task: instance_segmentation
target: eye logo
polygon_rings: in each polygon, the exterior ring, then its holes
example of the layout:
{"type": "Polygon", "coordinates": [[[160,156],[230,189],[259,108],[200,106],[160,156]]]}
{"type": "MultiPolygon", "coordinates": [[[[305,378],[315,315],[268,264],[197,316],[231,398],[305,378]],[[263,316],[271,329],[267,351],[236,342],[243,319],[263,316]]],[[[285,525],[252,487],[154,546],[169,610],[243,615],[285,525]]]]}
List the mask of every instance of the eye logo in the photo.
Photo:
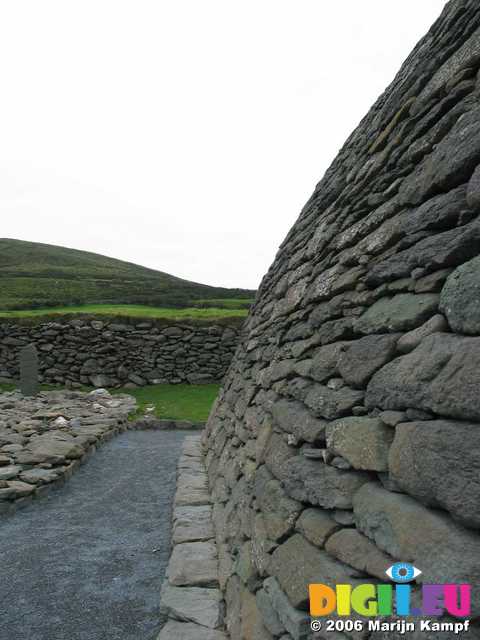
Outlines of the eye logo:
{"type": "Polygon", "coordinates": [[[396,563],[390,567],[385,572],[388,577],[395,582],[400,583],[407,583],[412,581],[418,576],[423,573],[411,564],[399,562],[400,563],[396,563]]]}

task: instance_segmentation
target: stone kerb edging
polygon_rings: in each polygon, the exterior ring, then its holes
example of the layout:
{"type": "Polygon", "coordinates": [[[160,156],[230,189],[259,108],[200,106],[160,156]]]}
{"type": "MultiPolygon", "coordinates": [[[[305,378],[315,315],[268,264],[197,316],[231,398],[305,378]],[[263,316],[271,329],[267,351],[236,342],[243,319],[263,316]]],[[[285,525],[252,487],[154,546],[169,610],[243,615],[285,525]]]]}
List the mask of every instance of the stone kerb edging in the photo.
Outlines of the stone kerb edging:
{"type": "Polygon", "coordinates": [[[218,558],[212,518],[212,508],[201,444],[200,436],[186,436],[177,471],[177,489],[174,502],[172,543],[173,547],[161,594],[161,613],[168,616],[168,620],[156,640],[229,640],[223,629],[224,609],[223,597],[219,588],[218,571],[218,558]]]}

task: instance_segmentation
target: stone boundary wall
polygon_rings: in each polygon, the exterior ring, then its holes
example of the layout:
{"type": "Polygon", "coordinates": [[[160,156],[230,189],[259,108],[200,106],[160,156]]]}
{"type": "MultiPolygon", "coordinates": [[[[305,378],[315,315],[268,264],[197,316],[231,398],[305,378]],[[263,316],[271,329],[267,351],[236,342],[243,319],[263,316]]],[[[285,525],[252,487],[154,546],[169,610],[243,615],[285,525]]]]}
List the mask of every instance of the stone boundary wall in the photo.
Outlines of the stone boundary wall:
{"type": "Polygon", "coordinates": [[[171,384],[182,383],[198,384],[214,382],[222,379],[233,357],[239,338],[241,319],[231,319],[214,322],[173,322],[160,320],[123,319],[77,318],[43,322],[22,322],[0,321],[0,382],[11,382],[18,379],[18,352],[21,347],[31,343],[35,344],[39,352],[41,377],[43,383],[60,384],[74,389],[86,384],[96,387],[135,387],[151,384],[167,383],[171,384]]]}
{"type": "Polygon", "coordinates": [[[218,582],[218,557],[213,526],[211,501],[203,456],[200,436],[186,436],[177,470],[177,489],[174,502],[172,543],[173,548],[161,594],[160,612],[169,619],[158,636],[158,640],[228,640],[228,636],[224,633],[224,601],[218,582]]]}
{"type": "MultiPolygon", "coordinates": [[[[220,584],[226,600],[226,621],[232,640],[300,640],[306,638],[401,640],[402,631],[323,631],[310,635],[308,584],[391,583],[384,571],[396,561],[412,562],[422,573],[414,583],[414,607],[423,583],[471,584],[473,588],[470,639],[480,639],[480,12],[477,0],[453,0],[406,61],[396,78],[350,137],[291,229],[265,279],[244,328],[243,337],[203,436],[213,504],[213,516],[219,556],[220,584]]],[[[411,640],[449,640],[458,637],[454,632],[420,632],[418,627],[411,640]]]]}

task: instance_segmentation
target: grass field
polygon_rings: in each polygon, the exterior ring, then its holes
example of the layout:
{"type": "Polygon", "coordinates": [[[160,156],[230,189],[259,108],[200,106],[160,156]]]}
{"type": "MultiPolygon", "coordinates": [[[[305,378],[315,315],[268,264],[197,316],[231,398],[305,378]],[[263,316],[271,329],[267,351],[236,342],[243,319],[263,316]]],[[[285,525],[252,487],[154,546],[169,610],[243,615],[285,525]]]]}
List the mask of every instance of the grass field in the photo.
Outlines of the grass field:
{"type": "MultiPolygon", "coordinates": [[[[146,406],[155,406],[155,415],[160,418],[180,420],[187,420],[195,422],[204,422],[208,417],[211,408],[219,390],[220,384],[194,385],[183,384],[175,385],[162,384],[144,387],[136,389],[119,389],[111,390],[113,394],[128,393],[136,398],[139,409],[136,415],[142,414],[146,406]]],[[[15,389],[15,385],[5,384],[0,384],[0,391],[11,391],[15,389]]],[[[63,388],[46,385],[41,387],[44,391],[63,388]]],[[[86,391],[91,390],[85,387],[86,391]]]]}
{"type": "Polygon", "coordinates": [[[180,420],[189,420],[195,422],[203,422],[207,420],[211,408],[219,390],[220,384],[194,385],[183,384],[175,385],[164,384],[126,390],[115,390],[114,393],[119,392],[132,394],[136,399],[141,413],[147,405],[154,405],[156,409],[155,415],[160,418],[166,418],[180,420]]]}
{"type": "Polygon", "coordinates": [[[188,318],[197,319],[210,319],[234,317],[245,317],[248,312],[248,308],[235,308],[233,300],[231,308],[203,307],[177,308],[157,308],[144,305],[86,305],[46,308],[42,309],[10,310],[0,310],[0,318],[31,318],[35,317],[76,314],[101,315],[130,317],[147,318],[184,319],[188,318]]]}
{"type": "Polygon", "coordinates": [[[145,304],[158,307],[192,307],[198,303],[211,305],[211,300],[219,301],[236,299],[251,300],[255,292],[250,290],[209,286],[177,277],[170,274],[120,260],[88,252],[56,246],[10,239],[0,239],[0,309],[27,309],[90,304],[145,304]]]}

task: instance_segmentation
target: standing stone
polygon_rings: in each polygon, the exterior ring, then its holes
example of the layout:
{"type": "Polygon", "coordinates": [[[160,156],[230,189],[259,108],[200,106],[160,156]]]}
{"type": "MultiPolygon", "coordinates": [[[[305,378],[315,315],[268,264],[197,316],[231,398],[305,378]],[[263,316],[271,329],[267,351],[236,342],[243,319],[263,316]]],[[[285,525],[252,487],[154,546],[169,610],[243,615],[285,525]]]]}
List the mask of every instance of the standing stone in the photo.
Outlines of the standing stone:
{"type": "Polygon", "coordinates": [[[21,391],[24,396],[35,396],[39,390],[39,376],[38,353],[36,348],[32,343],[20,350],[20,387],[21,391]]]}

